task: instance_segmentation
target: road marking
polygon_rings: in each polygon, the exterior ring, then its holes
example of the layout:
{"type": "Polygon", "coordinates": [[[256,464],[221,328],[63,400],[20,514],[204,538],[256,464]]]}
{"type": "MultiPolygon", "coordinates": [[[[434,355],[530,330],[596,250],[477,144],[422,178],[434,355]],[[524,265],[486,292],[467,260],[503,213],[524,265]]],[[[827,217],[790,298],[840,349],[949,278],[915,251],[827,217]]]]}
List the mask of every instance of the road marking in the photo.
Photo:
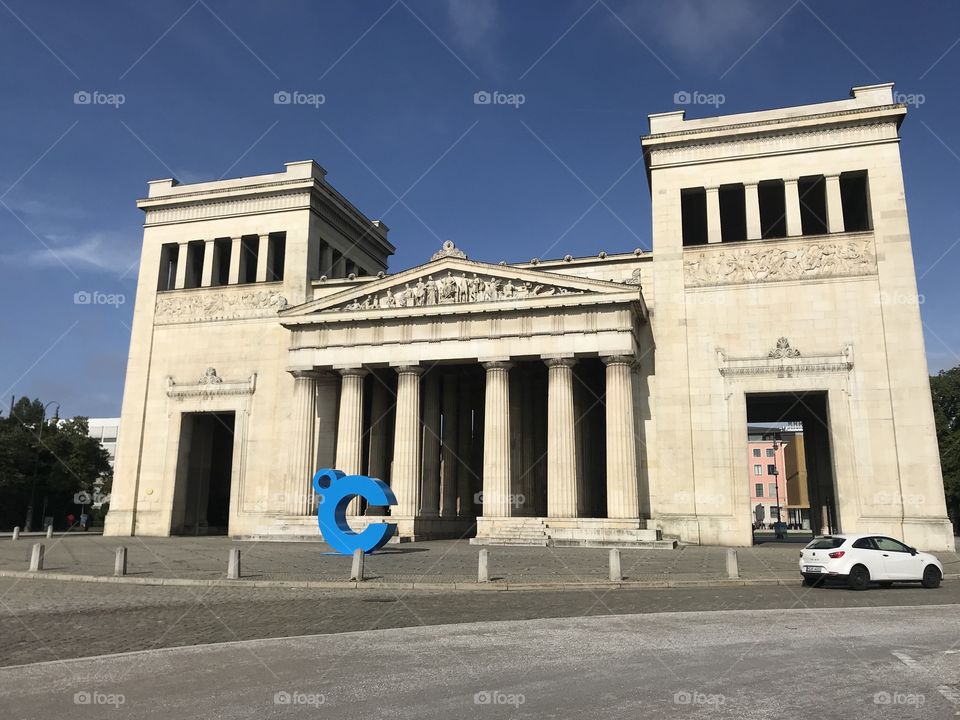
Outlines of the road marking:
{"type": "Polygon", "coordinates": [[[919,663],[910,656],[902,652],[892,651],[891,654],[898,658],[903,664],[912,669],[918,669],[921,667],[919,663]]]}

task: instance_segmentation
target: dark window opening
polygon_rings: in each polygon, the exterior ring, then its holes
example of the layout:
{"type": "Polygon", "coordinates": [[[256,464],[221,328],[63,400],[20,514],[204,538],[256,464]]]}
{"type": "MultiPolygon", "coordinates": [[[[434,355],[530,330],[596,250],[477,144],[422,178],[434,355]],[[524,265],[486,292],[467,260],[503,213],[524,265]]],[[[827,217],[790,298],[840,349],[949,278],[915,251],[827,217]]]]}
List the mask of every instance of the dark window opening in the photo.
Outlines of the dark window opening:
{"type": "Polygon", "coordinates": [[[706,244],[708,242],[707,221],[706,193],[704,188],[689,188],[681,190],[682,243],[684,247],[706,244]]]}
{"type": "Polygon", "coordinates": [[[177,243],[166,243],[161,248],[161,257],[158,284],[158,290],[163,291],[175,289],[178,262],[179,246],[177,243]]]}
{"type": "Polygon", "coordinates": [[[252,283],[256,282],[259,246],[259,238],[256,234],[252,236],[243,236],[241,240],[240,255],[240,262],[239,283],[252,283]]]}
{"type": "Polygon", "coordinates": [[[857,171],[841,173],[839,182],[845,231],[852,232],[870,230],[872,225],[871,221],[867,175],[867,171],[857,171]]]}
{"type": "Polygon", "coordinates": [[[200,287],[202,280],[202,273],[205,251],[205,243],[203,240],[190,242],[187,247],[187,266],[185,276],[185,288],[196,288],[200,287]]]}
{"type": "Polygon", "coordinates": [[[333,248],[332,253],[332,259],[329,277],[343,277],[342,266],[343,254],[339,251],[333,248]]]}
{"type": "Polygon", "coordinates": [[[826,197],[826,185],[824,177],[822,175],[798,178],[798,191],[800,202],[801,226],[803,235],[820,235],[828,233],[826,197]]]}
{"type": "Polygon", "coordinates": [[[786,210],[784,184],[782,180],[767,180],[758,183],[758,195],[761,229],[761,237],[765,239],[770,238],[783,238],[787,236],[786,221],[786,210]]]}
{"type": "Polygon", "coordinates": [[[214,250],[212,280],[212,285],[219,286],[229,284],[229,272],[232,249],[232,242],[230,238],[219,238],[214,241],[214,250]]]}
{"type": "Polygon", "coordinates": [[[720,185],[719,192],[721,235],[722,242],[732,242],[746,240],[747,236],[747,231],[745,197],[745,192],[743,184],[720,185]]]}
{"type": "Polygon", "coordinates": [[[283,279],[284,271],[285,247],[285,233],[277,233],[269,235],[267,266],[267,281],[279,281],[283,279]]]}

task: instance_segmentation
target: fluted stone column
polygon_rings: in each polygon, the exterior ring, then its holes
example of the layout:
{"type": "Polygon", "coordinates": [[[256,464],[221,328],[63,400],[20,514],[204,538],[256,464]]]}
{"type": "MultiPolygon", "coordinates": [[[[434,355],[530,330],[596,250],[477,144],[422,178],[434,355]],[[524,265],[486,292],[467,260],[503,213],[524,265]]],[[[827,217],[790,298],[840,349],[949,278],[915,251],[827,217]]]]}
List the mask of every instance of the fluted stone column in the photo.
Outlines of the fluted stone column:
{"type": "Polygon", "coordinates": [[[639,518],[639,505],[634,408],[632,385],[632,370],[635,362],[633,356],[612,356],[603,358],[606,368],[606,387],[605,394],[606,416],[606,430],[607,518],[639,518]]]}
{"type": "Polygon", "coordinates": [[[422,433],[420,419],[420,377],[424,369],[418,366],[400,366],[395,368],[398,374],[398,386],[396,406],[395,438],[392,474],[392,488],[399,502],[392,513],[399,517],[415,517],[420,505],[420,475],[421,441],[422,433]]]}
{"type": "Polygon", "coordinates": [[[267,280],[268,274],[269,246],[269,234],[260,234],[258,240],[258,249],[256,275],[256,282],[263,282],[267,280]]]}
{"type": "Polygon", "coordinates": [[[229,263],[228,278],[228,284],[234,285],[239,283],[242,248],[242,236],[236,236],[231,238],[231,251],[229,263]]]}
{"type": "MultiPolygon", "coordinates": [[[[362,470],[363,402],[363,392],[364,378],[369,372],[361,367],[338,370],[342,377],[338,421],[336,457],[336,468],[347,474],[360,474],[362,470]]],[[[361,506],[360,498],[355,498],[348,506],[347,515],[359,515],[361,506]]]]}
{"type": "Polygon", "coordinates": [[[313,475],[318,468],[314,467],[315,462],[314,441],[316,414],[316,405],[317,375],[314,371],[302,370],[295,370],[291,372],[294,379],[294,384],[291,410],[293,418],[292,439],[288,461],[287,480],[284,506],[283,510],[290,515],[306,515],[310,513],[312,495],[310,490],[313,475]]]}
{"type": "Polygon", "coordinates": [[[458,509],[458,516],[463,517],[474,517],[477,509],[474,503],[474,494],[472,489],[473,471],[471,461],[474,451],[474,442],[472,422],[472,402],[469,382],[461,382],[458,400],[457,415],[458,431],[457,435],[456,466],[458,509]]]}
{"type": "Polygon", "coordinates": [[[442,437],[442,459],[441,498],[440,511],[441,517],[452,518],[457,516],[457,468],[458,464],[457,451],[458,432],[457,397],[458,382],[456,373],[449,372],[443,376],[442,400],[443,410],[442,437]]]}
{"type": "Polygon", "coordinates": [[[496,361],[483,363],[486,373],[484,418],[483,487],[483,505],[482,516],[487,517],[506,517],[510,515],[511,473],[511,453],[509,373],[512,363],[496,361]]]}
{"type": "MultiPolygon", "coordinates": [[[[389,483],[388,448],[390,421],[390,394],[379,377],[375,376],[372,385],[371,412],[368,453],[368,475],[389,483]]],[[[387,514],[387,506],[380,506],[368,505],[366,515],[382,516],[387,514]]]]}
{"type": "Polygon", "coordinates": [[[201,281],[200,283],[201,287],[210,287],[213,283],[214,260],[215,248],[215,240],[205,240],[204,253],[202,266],[201,281]]]}
{"type": "Polygon", "coordinates": [[[420,516],[434,518],[439,516],[440,491],[440,378],[437,371],[431,371],[423,379],[423,415],[422,448],[421,496],[420,516]]]}
{"type": "Polygon", "coordinates": [[[578,467],[576,425],[573,392],[573,367],[576,361],[572,358],[552,358],[545,361],[548,367],[547,470],[547,517],[559,517],[572,518],[577,516],[579,504],[578,489],[578,467]]]}

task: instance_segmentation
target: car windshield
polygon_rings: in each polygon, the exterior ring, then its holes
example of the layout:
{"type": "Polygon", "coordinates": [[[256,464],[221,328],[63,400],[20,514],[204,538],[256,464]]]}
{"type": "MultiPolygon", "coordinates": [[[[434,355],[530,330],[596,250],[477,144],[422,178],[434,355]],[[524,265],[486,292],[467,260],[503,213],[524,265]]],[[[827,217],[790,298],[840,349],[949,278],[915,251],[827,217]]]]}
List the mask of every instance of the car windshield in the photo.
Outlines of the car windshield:
{"type": "Polygon", "coordinates": [[[823,537],[821,538],[817,538],[805,547],[808,549],[831,549],[839,547],[846,541],[846,538],[840,537],[823,537]]]}

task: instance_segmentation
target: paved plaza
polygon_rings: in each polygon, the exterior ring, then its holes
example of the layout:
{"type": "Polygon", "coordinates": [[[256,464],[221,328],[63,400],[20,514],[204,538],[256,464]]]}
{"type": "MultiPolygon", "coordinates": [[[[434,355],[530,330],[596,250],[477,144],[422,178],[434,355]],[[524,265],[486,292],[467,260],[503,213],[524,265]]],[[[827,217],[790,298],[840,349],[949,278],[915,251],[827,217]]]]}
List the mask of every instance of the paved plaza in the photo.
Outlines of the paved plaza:
{"type": "MultiPolygon", "coordinates": [[[[316,717],[357,718],[546,717],[769,718],[790,706],[816,718],[952,718],[960,708],[957,680],[960,625],[955,606],[893,608],[700,611],[594,617],[570,617],[509,622],[491,621],[211,645],[0,669],[0,704],[15,718],[95,717],[179,719],[201,717],[256,718],[316,717]]],[[[337,604],[317,602],[313,610],[318,617],[337,604]]],[[[62,645],[74,642],[67,631],[62,645]]]]}
{"type": "MultiPolygon", "coordinates": [[[[322,542],[295,542],[237,541],[220,537],[190,538],[111,538],[73,533],[52,538],[0,539],[0,574],[27,571],[33,543],[42,542],[45,546],[44,574],[113,577],[115,549],[122,545],[128,548],[128,577],[134,581],[157,582],[179,579],[198,581],[224,580],[230,548],[241,549],[242,583],[255,583],[348,582],[352,558],[335,554],[322,542]]],[[[476,585],[479,548],[464,540],[392,544],[365,558],[365,576],[369,585],[385,584],[428,589],[434,585],[446,589],[476,585]]],[[[489,548],[491,587],[535,585],[572,586],[609,582],[609,549],[502,546],[489,548]]],[[[728,582],[725,547],[681,546],[673,550],[621,550],[621,564],[625,583],[715,584],[728,582]]],[[[746,582],[800,582],[796,562],[802,542],[768,543],[737,550],[740,578],[746,582]]],[[[960,574],[960,554],[944,552],[937,554],[943,564],[946,578],[960,574]]]]}

